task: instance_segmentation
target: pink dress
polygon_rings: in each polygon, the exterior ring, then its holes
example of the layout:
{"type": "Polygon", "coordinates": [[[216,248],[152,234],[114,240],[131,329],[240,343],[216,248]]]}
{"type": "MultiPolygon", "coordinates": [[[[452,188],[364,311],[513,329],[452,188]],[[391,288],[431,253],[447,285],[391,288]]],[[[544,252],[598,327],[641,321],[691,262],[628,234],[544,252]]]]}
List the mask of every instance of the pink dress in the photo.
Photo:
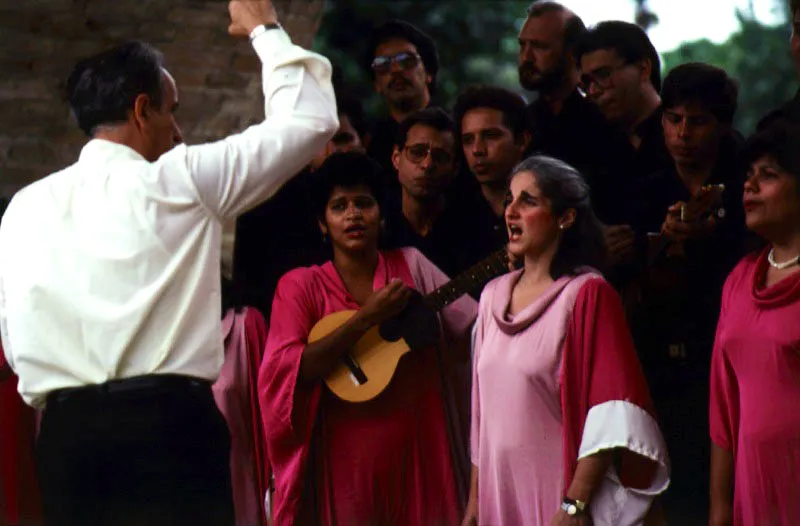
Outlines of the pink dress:
{"type": "Polygon", "coordinates": [[[266,325],[263,316],[255,309],[246,307],[237,313],[230,308],[222,322],[225,347],[225,359],[219,377],[212,388],[215,400],[228,425],[231,437],[231,477],[236,526],[260,526],[266,523],[264,501],[268,483],[269,470],[257,396],[257,375],[266,339],[266,325]]]}
{"type": "Polygon", "coordinates": [[[763,287],[767,267],[767,249],[761,255],[749,255],[731,272],[724,287],[721,312],[712,361],[710,416],[711,439],[718,446],[732,452],[735,462],[734,524],[738,526],[793,526],[800,523],[800,271],[767,288],[763,287]]]}
{"type": "MultiPolygon", "coordinates": [[[[345,287],[332,262],[321,266],[296,269],[282,277],[275,293],[266,352],[258,380],[263,418],[275,480],[273,517],[277,526],[296,524],[332,525],[373,524],[389,526],[458,524],[464,511],[457,488],[464,479],[456,476],[459,459],[467,461],[466,442],[457,440],[457,404],[449,403],[452,358],[448,353],[447,339],[465,334],[476,313],[476,302],[464,296],[443,311],[444,342],[439,347],[441,362],[435,348],[416,350],[403,357],[391,383],[376,399],[358,404],[341,401],[318,382],[306,386],[297,381],[300,359],[311,329],[323,316],[343,310],[359,308],[345,287]]],[[[415,249],[381,252],[374,279],[374,289],[383,288],[392,278],[399,278],[424,294],[447,282],[447,277],[415,249]]]]}
{"type": "Polygon", "coordinates": [[[598,274],[588,273],[560,278],[541,296],[515,316],[507,315],[512,290],[522,271],[517,271],[490,282],[481,296],[475,339],[471,447],[472,463],[478,467],[479,524],[495,526],[548,525],[557,512],[579,459],[613,447],[628,449],[652,461],[623,455],[621,475],[612,466],[590,504],[594,525],[622,526],[639,523],[647,512],[653,496],[665,490],[669,480],[667,454],[663,439],[651,411],[651,402],[624,317],[620,298],[598,274]],[[640,475],[636,490],[625,485],[632,475],[640,475]],[[642,483],[642,464],[652,468],[642,483]]]}

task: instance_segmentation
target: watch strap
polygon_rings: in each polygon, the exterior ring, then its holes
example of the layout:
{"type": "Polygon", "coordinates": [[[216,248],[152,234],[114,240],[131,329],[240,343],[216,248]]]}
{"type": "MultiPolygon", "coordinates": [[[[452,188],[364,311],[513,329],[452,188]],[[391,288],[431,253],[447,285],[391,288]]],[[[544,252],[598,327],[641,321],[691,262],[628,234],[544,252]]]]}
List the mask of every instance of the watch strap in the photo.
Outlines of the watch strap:
{"type": "Polygon", "coordinates": [[[254,39],[270,30],[279,29],[283,28],[277,23],[271,23],[267,24],[261,24],[257,26],[253,29],[249,35],[249,40],[252,42],[254,39]]]}

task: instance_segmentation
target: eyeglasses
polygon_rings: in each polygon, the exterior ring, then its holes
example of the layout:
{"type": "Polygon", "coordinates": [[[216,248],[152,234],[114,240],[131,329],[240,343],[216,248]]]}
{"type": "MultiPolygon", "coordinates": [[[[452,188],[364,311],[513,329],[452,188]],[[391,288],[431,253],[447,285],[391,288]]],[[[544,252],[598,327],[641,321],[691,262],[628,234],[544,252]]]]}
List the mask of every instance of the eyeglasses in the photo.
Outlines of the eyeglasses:
{"type": "Polygon", "coordinates": [[[404,70],[409,70],[414,68],[420,63],[421,58],[418,54],[410,52],[401,52],[397,54],[385,56],[378,56],[374,58],[371,64],[371,68],[375,73],[384,74],[390,72],[392,63],[397,63],[400,68],[404,70]]]}
{"type": "Polygon", "coordinates": [[[430,144],[422,143],[418,143],[404,147],[404,152],[408,160],[415,164],[420,164],[430,155],[431,161],[440,166],[448,164],[453,160],[452,154],[441,148],[431,148],[430,144]]]}
{"type": "Polygon", "coordinates": [[[588,93],[593,82],[602,89],[607,89],[613,85],[613,74],[618,70],[631,64],[627,62],[617,66],[608,66],[602,67],[590,73],[582,74],[579,80],[579,87],[584,93],[588,93]]]}

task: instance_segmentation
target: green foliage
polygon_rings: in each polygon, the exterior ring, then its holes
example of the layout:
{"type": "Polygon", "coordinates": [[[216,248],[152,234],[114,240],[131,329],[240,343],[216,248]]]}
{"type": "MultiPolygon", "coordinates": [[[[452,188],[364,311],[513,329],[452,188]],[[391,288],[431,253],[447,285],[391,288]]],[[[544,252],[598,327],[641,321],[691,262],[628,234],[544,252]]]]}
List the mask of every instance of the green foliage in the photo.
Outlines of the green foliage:
{"type": "Polygon", "coordinates": [[[791,31],[788,22],[779,26],[767,26],[759,22],[750,14],[739,12],[740,29],[722,44],[715,44],[707,40],[702,40],[684,44],[674,51],[664,54],[664,72],[680,64],[690,62],[705,62],[726,70],[730,76],[736,79],[740,87],[739,104],[735,125],[742,133],[749,134],[763,115],[794,96],[797,89],[797,78],[789,52],[789,37],[791,31]]]}
{"type": "Polygon", "coordinates": [[[395,0],[387,1],[365,0],[327,0],[326,13],[315,43],[316,48],[331,59],[338,68],[348,91],[363,99],[367,111],[374,115],[379,111],[380,102],[372,89],[371,77],[361,66],[367,39],[372,28],[391,18],[397,18],[411,22],[430,35],[437,43],[440,61],[436,102],[450,108],[457,95],[467,86],[474,83],[493,83],[519,90],[517,75],[517,35],[531,0],[395,0]]]}

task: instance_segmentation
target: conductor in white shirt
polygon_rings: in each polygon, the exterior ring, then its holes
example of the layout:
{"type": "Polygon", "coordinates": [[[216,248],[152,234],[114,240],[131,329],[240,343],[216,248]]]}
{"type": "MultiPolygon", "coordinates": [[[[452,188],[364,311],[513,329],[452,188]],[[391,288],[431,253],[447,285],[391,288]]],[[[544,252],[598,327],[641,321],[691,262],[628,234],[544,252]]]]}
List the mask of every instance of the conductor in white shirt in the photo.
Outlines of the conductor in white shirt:
{"type": "Polygon", "coordinates": [[[327,59],[294,45],[279,25],[271,0],[231,0],[229,33],[249,37],[262,63],[266,119],[238,134],[212,144],[185,146],[175,119],[179,93],[158,52],[143,43],[127,43],[77,64],[67,83],[69,101],[80,127],[91,137],[73,164],[21,190],[14,196],[0,225],[0,328],[7,361],[19,378],[19,392],[30,405],[45,409],[35,453],[46,522],[53,525],[233,525],[227,428],[210,392],[224,359],[220,322],[220,265],[221,223],[264,201],[316,156],[339,126],[327,59]]]}

